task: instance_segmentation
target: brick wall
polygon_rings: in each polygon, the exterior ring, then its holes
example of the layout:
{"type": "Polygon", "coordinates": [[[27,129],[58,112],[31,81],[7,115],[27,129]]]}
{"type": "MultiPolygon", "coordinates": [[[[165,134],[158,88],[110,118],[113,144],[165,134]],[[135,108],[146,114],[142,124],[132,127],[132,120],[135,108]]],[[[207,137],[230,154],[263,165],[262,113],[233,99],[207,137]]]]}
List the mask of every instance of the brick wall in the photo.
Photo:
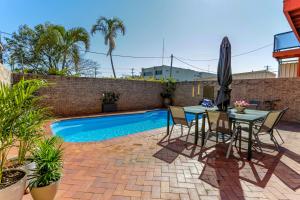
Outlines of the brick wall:
{"type": "MultiPolygon", "coordinates": [[[[273,79],[258,79],[238,80],[234,80],[231,86],[232,90],[231,97],[232,95],[232,102],[236,100],[244,99],[248,101],[252,99],[258,100],[262,102],[268,100],[281,99],[277,104],[279,110],[289,106],[289,110],[286,114],[284,119],[288,121],[293,121],[300,122],[300,78],[275,78],[273,79]]],[[[175,94],[175,104],[180,106],[191,105],[197,105],[199,101],[203,96],[203,86],[214,86],[214,93],[216,98],[218,87],[217,81],[201,81],[199,82],[194,82],[178,83],[177,88],[175,94]],[[198,95],[198,87],[200,87],[200,91],[198,95]]]]}
{"type": "MultiPolygon", "coordinates": [[[[54,114],[62,116],[69,116],[91,114],[101,113],[101,96],[104,91],[114,91],[120,93],[120,98],[117,104],[120,111],[133,110],[142,110],[162,107],[162,101],[160,95],[162,89],[161,84],[157,82],[122,80],[91,78],[64,77],[56,76],[47,76],[25,75],[26,79],[38,78],[46,80],[50,83],[50,86],[41,90],[40,93],[45,96],[43,101],[47,105],[51,107],[54,114]]],[[[13,74],[14,82],[17,82],[23,76],[20,74],[13,74]]]]}
{"type": "Polygon", "coordinates": [[[7,69],[0,63],[0,82],[6,84],[10,84],[11,82],[11,72],[7,69]]]}
{"type": "MultiPolygon", "coordinates": [[[[157,82],[122,80],[91,78],[73,78],[54,76],[42,76],[26,75],[26,78],[41,78],[47,80],[51,85],[47,88],[41,90],[41,94],[45,96],[44,102],[53,108],[54,114],[64,116],[77,115],[92,114],[101,112],[101,103],[100,99],[103,91],[115,91],[121,94],[118,104],[118,109],[125,111],[158,108],[162,107],[160,94],[162,90],[162,86],[157,82]]],[[[266,100],[278,99],[282,100],[278,104],[278,108],[281,109],[286,107],[290,108],[285,117],[285,120],[300,122],[300,78],[276,78],[272,79],[260,79],[234,80],[231,86],[232,90],[232,101],[243,99],[248,100],[255,99],[262,102],[266,100]]],[[[214,95],[216,98],[218,87],[217,81],[196,81],[194,82],[185,82],[177,83],[177,87],[175,93],[174,104],[182,106],[197,105],[203,97],[203,86],[214,86],[214,95]]],[[[15,83],[21,78],[21,74],[13,74],[15,83]]]]}

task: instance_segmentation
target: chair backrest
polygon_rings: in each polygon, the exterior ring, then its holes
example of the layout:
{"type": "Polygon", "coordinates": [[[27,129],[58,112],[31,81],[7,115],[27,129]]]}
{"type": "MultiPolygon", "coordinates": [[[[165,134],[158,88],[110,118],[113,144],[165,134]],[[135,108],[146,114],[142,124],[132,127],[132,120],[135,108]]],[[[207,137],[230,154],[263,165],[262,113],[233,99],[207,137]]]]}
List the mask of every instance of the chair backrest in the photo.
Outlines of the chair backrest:
{"type": "Polygon", "coordinates": [[[186,118],[185,112],[183,107],[173,106],[171,106],[169,107],[171,114],[174,124],[180,124],[188,126],[188,122],[186,118]]]}
{"type": "Polygon", "coordinates": [[[228,114],[227,112],[215,111],[208,111],[207,109],[206,113],[208,121],[209,130],[223,133],[230,134],[231,130],[231,125],[228,114]]]}
{"type": "Polygon", "coordinates": [[[274,127],[278,124],[279,121],[282,116],[282,111],[271,111],[271,113],[270,111],[264,120],[260,128],[259,132],[268,132],[272,131],[274,127]]]}
{"type": "Polygon", "coordinates": [[[277,126],[280,121],[285,113],[287,112],[289,108],[288,107],[284,109],[283,109],[280,114],[280,116],[279,116],[277,121],[274,126],[274,127],[277,126]]]}

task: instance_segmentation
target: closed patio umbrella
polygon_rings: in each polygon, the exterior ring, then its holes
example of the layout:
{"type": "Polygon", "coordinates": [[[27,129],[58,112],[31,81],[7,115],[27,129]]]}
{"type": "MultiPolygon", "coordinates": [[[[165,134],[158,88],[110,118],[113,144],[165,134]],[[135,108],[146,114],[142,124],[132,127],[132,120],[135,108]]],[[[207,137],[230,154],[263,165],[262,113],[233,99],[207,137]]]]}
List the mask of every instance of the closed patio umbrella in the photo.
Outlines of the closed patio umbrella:
{"type": "Polygon", "coordinates": [[[229,89],[229,85],[230,85],[232,81],[231,62],[231,45],[229,41],[228,37],[224,37],[220,46],[220,55],[219,59],[217,75],[218,79],[218,82],[220,86],[216,100],[216,104],[220,111],[226,111],[228,106],[230,103],[230,97],[231,89],[229,89]]]}

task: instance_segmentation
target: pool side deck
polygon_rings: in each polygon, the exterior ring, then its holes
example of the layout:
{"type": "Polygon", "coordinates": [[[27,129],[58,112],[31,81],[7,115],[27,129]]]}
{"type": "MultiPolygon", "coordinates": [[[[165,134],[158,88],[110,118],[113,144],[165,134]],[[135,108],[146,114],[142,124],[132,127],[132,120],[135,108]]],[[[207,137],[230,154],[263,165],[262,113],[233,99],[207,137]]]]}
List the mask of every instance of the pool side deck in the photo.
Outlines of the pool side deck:
{"type": "MultiPolygon", "coordinates": [[[[172,140],[168,143],[164,137],[166,132],[165,128],[155,130],[113,139],[101,142],[87,143],[65,143],[64,166],[64,173],[56,199],[70,200],[75,199],[111,199],[115,200],[120,199],[128,200],[143,199],[210,199],[258,199],[262,200],[285,199],[300,199],[300,124],[282,123],[279,130],[285,141],[279,153],[273,149],[268,137],[262,137],[264,142],[264,153],[254,152],[254,158],[250,163],[246,159],[246,148],[239,154],[235,148],[234,155],[226,161],[224,154],[225,146],[221,144],[207,149],[205,153],[201,156],[199,147],[195,147],[189,143],[186,148],[185,137],[172,140]]],[[[28,200],[32,197],[27,193],[22,200],[28,200]]],[[[49,122],[45,131],[50,135],[49,122]]],[[[179,135],[179,129],[176,129],[175,137],[179,135]]],[[[193,142],[193,137],[189,137],[189,142],[193,142]]],[[[211,141],[208,146],[214,145],[211,141]]]]}

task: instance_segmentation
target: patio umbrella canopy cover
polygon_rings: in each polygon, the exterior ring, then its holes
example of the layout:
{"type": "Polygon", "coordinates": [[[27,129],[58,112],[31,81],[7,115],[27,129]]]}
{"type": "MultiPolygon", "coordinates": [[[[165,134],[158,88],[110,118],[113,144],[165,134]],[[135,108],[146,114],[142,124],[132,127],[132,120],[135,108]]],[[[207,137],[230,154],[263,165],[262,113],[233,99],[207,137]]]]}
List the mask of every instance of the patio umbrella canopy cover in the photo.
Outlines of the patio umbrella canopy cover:
{"type": "Polygon", "coordinates": [[[231,89],[229,89],[229,85],[230,85],[232,81],[231,60],[231,45],[229,41],[228,37],[224,37],[220,46],[220,55],[218,65],[217,78],[218,76],[218,82],[220,86],[216,100],[216,104],[220,111],[226,111],[228,106],[230,103],[230,97],[231,89]]]}

